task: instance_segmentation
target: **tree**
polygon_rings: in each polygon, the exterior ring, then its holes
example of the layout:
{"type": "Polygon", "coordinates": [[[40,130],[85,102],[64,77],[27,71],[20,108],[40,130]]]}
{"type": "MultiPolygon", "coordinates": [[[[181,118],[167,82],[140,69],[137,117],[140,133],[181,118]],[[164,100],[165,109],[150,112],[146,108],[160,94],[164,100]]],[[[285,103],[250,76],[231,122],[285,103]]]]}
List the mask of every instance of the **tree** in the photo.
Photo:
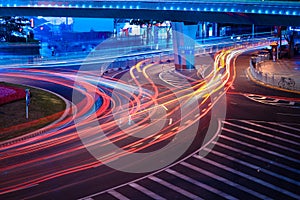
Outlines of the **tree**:
{"type": "Polygon", "coordinates": [[[7,16],[3,16],[5,17],[0,17],[0,39],[3,40],[7,42],[26,42],[28,38],[34,39],[33,38],[33,33],[30,29],[30,20],[26,18],[17,16],[13,17],[7,16]]]}

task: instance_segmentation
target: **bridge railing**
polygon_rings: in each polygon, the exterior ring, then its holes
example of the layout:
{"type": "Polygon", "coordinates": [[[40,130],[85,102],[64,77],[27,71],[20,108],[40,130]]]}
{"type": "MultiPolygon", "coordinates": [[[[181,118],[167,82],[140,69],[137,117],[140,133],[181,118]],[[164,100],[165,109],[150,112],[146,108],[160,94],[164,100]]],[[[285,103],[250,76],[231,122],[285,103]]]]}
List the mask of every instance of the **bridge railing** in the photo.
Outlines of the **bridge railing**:
{"type": "Polygon", "coordinates": [[[178,4],[187,4],[192,3],[196,4],[209,3],[220,3],[231,4],[229,3],[239,4],[272,5],[281,5],[285,6],[290,5],[297,5],[297,3],[299,7],[299,1],[295,0],[284,1],[280,0],[263,0],[265,1],[257,0],[210,0],[209,2],[206,0],[129,0],[74,0],[59,0],[55,1],[35,0],[0,0],[0,6],[8,6],[8,5],[12,7],[17,6],[29,6],[27,5],[34,6],[39,6],[43,5],[46,6],[51,5],[55,6],[55,5],[59,6],[63,5],[67,6],[71,4],[75,6],[78,4],[78,6],[87,5],[86,9],[90,5],[94,6],[92,7],[96,7],[99,5],[103,3],[116,2],[124,3],[125,4],[132,3],[133,7],[136,3],[137,6],[140,3],[159,3],[157,4],[166,3],[171,3],[175,5],[178,4]]]}
{"type": "MultiPolygon", "coordinates": [[[[0,65],[6,66],[8,65],[20,67],[18,66],[22,65],[27,66],[36,65],[40,65],[44,63],[52,64],[58,64],[62,62],[75,63],[81,62],[88,58],[90,61],[95,60],[110,60],[109,62],[119,64],[111,64],[108,68],[117,68],[121,67],[119,61],[122,60],[124,65],[134,65],[138,61],[143,59],[147,59],[152,62],[160,61],[168,61],[173,60],[173,48],[172,43],[167,44],[165,43],[158,47],[154,44],[144,45],[131,46],[119,48],[107,48],[109,49],[102,48],[98,50],[90,51],[84,51],[70,52],[60,53],[54,56],[49,53],[48,55],[44,56],[0,56],[0,65]]],[[[237,47],[246,47],[251,45],[255,45],[261,43],[270,43],[275,39],[271,38],[257,38],[238,42],[221,38],[218,42],[214,41],[209,42],[205,40],[204,45],[201,40],[196,43],[195,50],[195,54],[198,55],[212,54],[218,51],[226,48],[237,47]]]]}
{"type": "Polygon", "coordinates": [[[300,91],[300,80],[296,75],[289,73],[277,73],[267,72],[262,70],[268,62],[272,62],[267,56],[266,58],[261,60],[260,62],[254,63],[250,60],[250,72],[253,78],[260,82],[264,83],[267,85],[277,88],[293,91],[300,91]]]}

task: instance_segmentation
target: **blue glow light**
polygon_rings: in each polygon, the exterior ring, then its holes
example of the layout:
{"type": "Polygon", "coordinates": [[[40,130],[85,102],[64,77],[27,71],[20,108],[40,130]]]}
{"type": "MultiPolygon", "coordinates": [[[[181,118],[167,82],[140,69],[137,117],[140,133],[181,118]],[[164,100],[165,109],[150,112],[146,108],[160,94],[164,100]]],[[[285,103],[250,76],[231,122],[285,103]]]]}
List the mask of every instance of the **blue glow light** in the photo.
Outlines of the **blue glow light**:
{"type": "Polygon", "coordinates": [[[16,7],[18,5],[15,4],[12,6],[16,7]]]}
{"type": "Polygon", "coordinates": [[[82,6],[82,8],[85,8],[86,7],[84,3],[82,6]]]}
{"type": "Polygon", "coordinates": [[[279,14],[282,14],[282,11],[280,9],[279,14]]]}
{"type": "Polygon", "coordinates": [[[166,7],[164,5],[163,10],[166,10],[166,7]]]}
{"type": "Polygon", "coordinates": [[[124,4],[122,8],[125,9],[126,9],[126,6],[124,4]]]}
{"type": "Polygon", "coordinates": [[[117,5],[116,8],[119,9],[119,5],[117,5]]]}
{"type": "Polygon", "coordinates": [[[77,3],[75,7],[78,8],[79,7],[77,3]]]}
{"type": "Polygon", "coordinates": [[[137,9],[141,8],[137,5],[136,8],[137,9]]]}
{"type": "Polygon", "coordinates": [[[129,8],[132,9],[133,7],[131,4],[129,8]]]}
{"type": "Polygon", "coordinates": [[[177,10],[180,10],[180,7],[177,7],[177,10]]]}
{"type": "Polygon", "coordinates": [[[103,4],[102,8],[106,8],[105,4],[104,6],[103,4]]]}
{"type": "Polygon", "coordinates": [[[267,14],[270,12],[267,10],[264,12],[267,14]]]}
{"type": "Polygon", "coordinates": [[[173,6],[172,7],[171,5],[170,10],[173,10],[173,6]]]}
{"type": "Polygon", "coordinates": [[[207,11],[207,8],[205,6],[204,11],[207,11]]]}
{"type": "Polygon", "coordinates": [[[70,4],[69,7],[70,8],[73,6],[70,4]]]}
{"type": "Polygon", "coordinates": [[[221,10],[221,8],[218,8],[217,11],[220,12],[221,10]]]}
{"type": "Polygon", "coordinates": [[[214,11],[214,8],[211,8],[210,11],[214,11]]]}
{"type": "Polygon", "coordinates": [[[258,10],[258,13],[261,14],[263,12],[260,10],[258,10]]]}
{"type": "Polygon", "coordinates": [[[276,14],[276,11],[274,10],[273,9],[272,14],[276,14]]]}
{"type": "Polygon", "coordinates": [[[231,12],[235,12],[235,9],[233,8],[232,7],[231,12]]]}
{"type": "Polygon", "coordinates": [[[48,7],[52,7],[52,5],[50,4],[48,4],[48,7]]]}
{"type": "Polygon", "coordinates": [[[197,8],[197,11],[200,11],[200,8],[197,8]]]}
{"type": "Polygon", "coordinates": [[[191,11],[193,11],[193,8],[190,8],[191,11]]]}
{"type": "Polygon", "coordinates": [[[1,7],[4,5],[0,4],[0,8],[1,7]]]}
{"type": "Polygon", "coordinates": [[[112,6],[112,5],[110,5],[109,7],[111,10],[112,6]]]}
{"type": "Polygon", "coordinates": [[[229,10],[226,8],[225,7],[224,12],[227,12],[229,10]]]}
{"type": "Polygon", "coordinates": [[[92,8],[92,5],[89,5],[89,8],[92,8]]]}
{"type": "Polygon", "coordinates": [[[56,5],[55,3],[55,7],[58,7],[57,3],[56,5]]]}
{"type": "MultiPolygon", "coordinates": [[[[34,7],[37,7],[39,5],[35,4],[34,7]]],[[[43,4],[42,7],[44,6],[43,4]]]]}
{"type": "Polygon", "coordinates": [[[10,4],[7,4],[7,7],[10,7],[10,4]]]}
{"type": "Polygon", "coordinates": [[[296,15],[298,13],[295,11],[293,11],[293,15],[296,15]]]}
{"type": "Polygon", "coordinates": [[[244,12],[247,13],[248,13],[248,10],[246,8],[244,12]]]}
{"type": "Polygon", "coordinates": [[[286,15],[289,15],[291,13],[288,11],[286,11],[286,15]]]}
{"type": "Polygon", "coordinates": [[[160,9],[158,5],[156,8],[156,10],[159,10],[160,9]]]}
{"type": "Polygon", "coordinates": [[[250,11],[253,13],[255,13],[255,10],[253,9],[250,11]]]}

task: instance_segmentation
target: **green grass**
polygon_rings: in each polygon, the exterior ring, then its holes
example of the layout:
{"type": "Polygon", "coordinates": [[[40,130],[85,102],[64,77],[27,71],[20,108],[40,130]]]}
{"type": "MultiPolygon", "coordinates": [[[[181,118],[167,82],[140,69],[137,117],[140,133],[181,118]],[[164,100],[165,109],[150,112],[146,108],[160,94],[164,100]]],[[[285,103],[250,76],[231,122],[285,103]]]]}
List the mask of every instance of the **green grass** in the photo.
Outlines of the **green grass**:
{"type": "Polygon", "coordinates": [[[66,106],[64,101],[55,95],[51,93],[41,90],[29,87],[18,85],[8,83],[0,82],[0,86],[11,86],[20,88],[24,89],[29,88],[31,93],[31,101],[29,107],[29,117],[30,118],[26,119],[26,114],[25,110],[26,104],[25,99],[20,100],[2,105],[0,105],[0,141],[2,141],[16,137],[39,129],[51,123],[60,117],[59,115],[54,118],[50,120],[44,118],[63,111],[64,111],[66,106]],[[30,127],[21,126],[25,128],[17,128],[16,130],[17,125],[23,124],[30,123],[30,127]]]}

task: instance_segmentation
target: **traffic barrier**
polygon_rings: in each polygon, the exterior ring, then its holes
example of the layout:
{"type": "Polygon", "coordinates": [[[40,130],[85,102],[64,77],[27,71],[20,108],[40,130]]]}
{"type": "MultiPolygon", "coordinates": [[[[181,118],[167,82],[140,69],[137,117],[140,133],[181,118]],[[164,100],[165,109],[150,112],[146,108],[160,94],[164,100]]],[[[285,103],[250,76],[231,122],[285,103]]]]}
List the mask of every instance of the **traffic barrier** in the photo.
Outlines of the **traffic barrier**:
{"type": "Polygon", "coordinates": [[[300,82],[295,82],[298,80],[294,80],[293,75],[287,74],[282,74],[262,72],[261,70],[261,66],[265,60],[264,60],[257,63],[255,67],[250,59],[250,72],[253,78],[258,81],[270,86],[271,86],[276,89],[276,88],[281,90],[295,92],[300,92],[300,82]]]}

